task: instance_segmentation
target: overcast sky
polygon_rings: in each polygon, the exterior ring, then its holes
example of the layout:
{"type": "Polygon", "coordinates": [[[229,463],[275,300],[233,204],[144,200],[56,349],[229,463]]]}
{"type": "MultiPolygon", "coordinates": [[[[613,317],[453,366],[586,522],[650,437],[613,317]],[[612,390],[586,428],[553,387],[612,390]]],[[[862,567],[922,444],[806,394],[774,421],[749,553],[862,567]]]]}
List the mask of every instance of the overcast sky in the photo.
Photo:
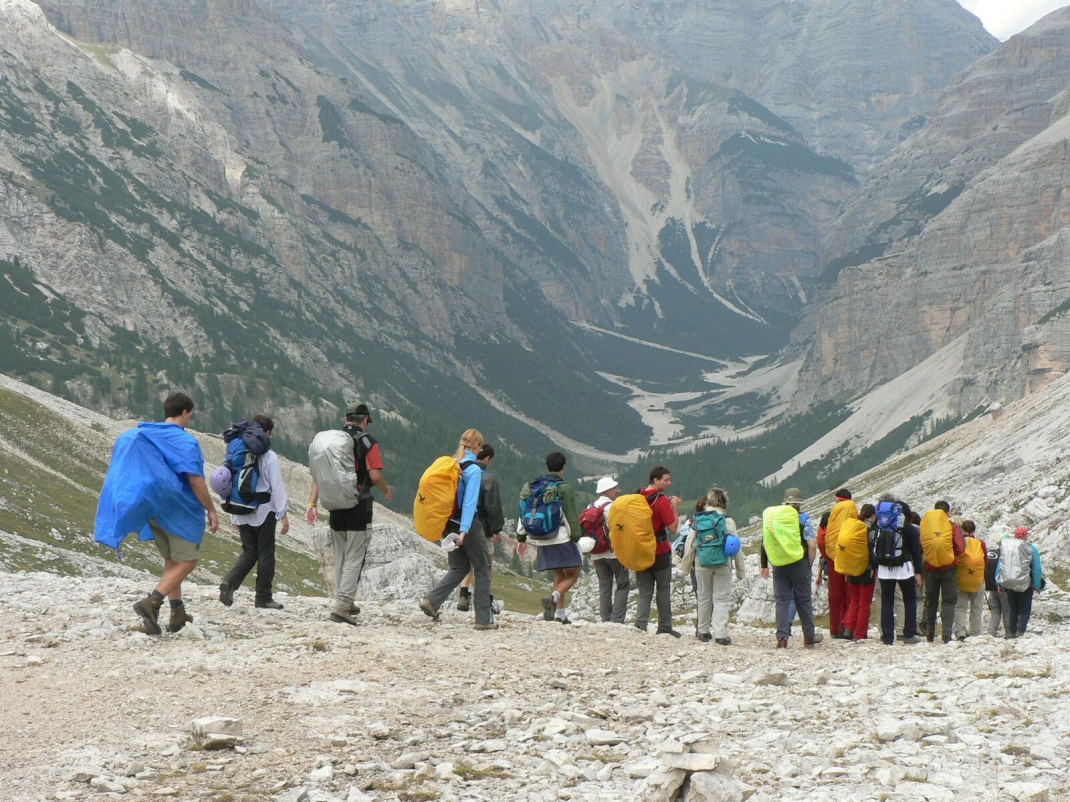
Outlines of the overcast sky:
{"type": "Polygon", "coordinates": [[[1067,5],[1070,0],[958,0],[962,5],[980,18],[988,31],[1000,39],[1004,40],[1028,27],[1051,11],[1067,5]]]}

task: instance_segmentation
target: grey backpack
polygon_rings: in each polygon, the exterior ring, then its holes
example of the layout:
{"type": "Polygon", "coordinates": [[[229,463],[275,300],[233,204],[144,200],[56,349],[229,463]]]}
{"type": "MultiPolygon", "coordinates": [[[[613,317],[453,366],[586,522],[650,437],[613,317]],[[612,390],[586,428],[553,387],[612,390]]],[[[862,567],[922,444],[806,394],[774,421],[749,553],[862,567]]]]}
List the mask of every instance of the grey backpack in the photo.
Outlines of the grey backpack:
{"type": "Polygon", "coordinates": [[[357,480],[354,439],[347,432],[340,430],[327,430],[316,434],[309,449],[309,468],[318,489],[318,502],[329,511],[350,509],[357,505],[359,498],[359,492],[357,480]]]}
{"type": "Polygon", "coordinates": [[[1027,542],[1011,537],[1001,539],[1000,546],[1000,555],[997,573],[997,583],[1007,590],[1022,592],[1027,590],[1031,584],[1032,548],[1027,542]]]}

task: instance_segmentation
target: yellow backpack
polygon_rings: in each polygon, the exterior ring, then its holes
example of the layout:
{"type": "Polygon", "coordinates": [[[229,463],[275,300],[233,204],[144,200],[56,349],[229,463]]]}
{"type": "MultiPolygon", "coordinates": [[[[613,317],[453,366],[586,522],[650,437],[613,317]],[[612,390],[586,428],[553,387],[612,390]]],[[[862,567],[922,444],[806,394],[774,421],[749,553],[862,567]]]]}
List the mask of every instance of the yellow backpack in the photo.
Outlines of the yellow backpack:
{"type": "Polygon", "coordinates": [[[417,533],[429,541],[436,542],[442,538],[456,507],[456,496],[462,468],[452,456],[444,456],[436,459],[421,477],[414,503],[413,513],[414,525],[417,533]]]}
{"type": "Polygon", "coordinates": [[[852,500],[843,500],[836,503],[831,509],[825,535],[825,549],[828,556],[835,561],[836,547],[841,529],[845,521],[858,518],[858,511],[856,503],[852,500]]]}
{"type": "Polygon", "coordinates": [[[855,518],[844,521],[840,530],[834,553],[835,570],[843,575],[855,577],[863,575],[869,567],[870,559],[868,528],[866,522],[855,518]]]}
{"type": "Polygon", "coordinates": [[[620,495],[609,507],[606,516],[613,551],[616,557],[625,568],[634,571],[642,571],[651,567],[655,561],[657,541],[654,529],[652,508],[646,497],[641,494],[620,495]]]}
{"type": "Polygon", "coordinates": [[[924,514],[921,523],[921,542],[924,560],[928,564],[936,568],[942,568],[952,565],[956,560],[953,548],[953,531],[951,522],[946,512],[935,509],[924,514]]]}
{"type": "Polygon", "coordinates": [[[957,581],[958,589],[968,593],[974,593],[983,587],[985,577],[986,553],[981,541],[972,537],[965,539],[965,551],[957,557],[957,581]]]}

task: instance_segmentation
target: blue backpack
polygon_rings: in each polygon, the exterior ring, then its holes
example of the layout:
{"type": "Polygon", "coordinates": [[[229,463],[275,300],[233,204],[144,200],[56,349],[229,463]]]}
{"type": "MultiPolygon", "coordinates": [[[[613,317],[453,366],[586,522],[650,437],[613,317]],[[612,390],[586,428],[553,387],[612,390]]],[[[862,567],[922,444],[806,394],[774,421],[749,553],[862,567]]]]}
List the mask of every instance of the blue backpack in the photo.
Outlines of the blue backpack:
{"type": "Polygon", "coordinates": [[[725,516],[713,510],[695,514],[693,528],[696,534],[695,538],[696,560],[698,567],[709,568],[727,565],[728,559],[725,547],[728,536],[726,520],[725,516]]]}
{"type": "Polygon", "coordinates": [[[528,536],[536,540],[545,540],[554,538],[563,521],[563,499],[558,491],[562,481],[560,477],[549,475],[544,475],[524,486],[520,494],[520,516],[522,525],[528,536]]]}
{"type": "Polygon", "coordinates": [[[899,503],[885,501],[878,504],[876,512],[877,516],[877,533],[875,537],[873,548],[874,558],[878,565],[889,567],[899,567],[903,565],[910,559],[910,555],[904,547],[902,513],[902,508],[899,503]]]}
{"type": "Polygon", "coordinates": [[[260,476],[258,461],[259,457],[270,449],[270,438],[259,423],[251,423],[243,418],[239,423],[233,425],[222,435],[227,445],[224,465],[230,470],[232,478],[232,488],[230,494],[222,498],[221,507],[226,512],[237,515],[247,515],[253,513],[261,504],[270,500],[271,492],[255,492],[260,476]]]}

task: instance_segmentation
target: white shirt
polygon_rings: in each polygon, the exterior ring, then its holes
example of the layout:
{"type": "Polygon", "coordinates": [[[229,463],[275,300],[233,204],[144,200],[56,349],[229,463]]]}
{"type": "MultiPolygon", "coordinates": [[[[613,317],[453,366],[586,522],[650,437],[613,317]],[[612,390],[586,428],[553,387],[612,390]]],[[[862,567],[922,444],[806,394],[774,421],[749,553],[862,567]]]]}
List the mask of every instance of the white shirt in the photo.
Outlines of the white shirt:
{"type": "MultiPolygon", "coordinates": [[[[591,561],[597,560],[616,559],[615,553],[611,550],[597,554],[591,554],[590,557],[591,561]]],[[[596,507],[606,507],[612,503],[612,500],[603,495],[597,498],[593,505],[596,507]]]]}
{"type": "Polygon", "coordinates": [[[247,524],[254,526],[259,526],[264,523],[268,514],[274,512],[279,521],[288,510],[288,500],[280,464],[278,458],[273,450],[269,450],[258,458],[259,474],[257,485],[254,492],[271,492],[271,497],[269,501],[261,503],[253,513],[245,515],[232,515],[232,522],[239,525],[247,524]]]}
{"type": "Polygon", "coordinates": [[[898,580],[913,579],[915,575],[911,561],[907,560],[902,566],[892,567],[882,565],[878,566],[877,575],[878,579],[898,580]]]}

